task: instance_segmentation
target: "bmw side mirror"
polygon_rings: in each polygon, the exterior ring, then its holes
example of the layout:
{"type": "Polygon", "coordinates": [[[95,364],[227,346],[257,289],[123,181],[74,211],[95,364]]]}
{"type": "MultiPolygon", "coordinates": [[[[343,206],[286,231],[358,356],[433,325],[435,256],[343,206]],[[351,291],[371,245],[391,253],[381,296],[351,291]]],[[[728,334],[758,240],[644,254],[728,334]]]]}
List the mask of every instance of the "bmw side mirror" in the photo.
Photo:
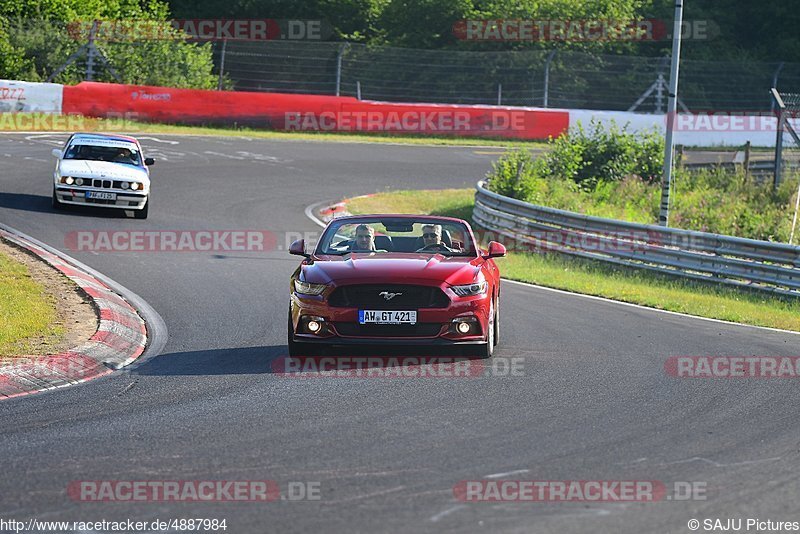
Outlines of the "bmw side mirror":
{"type": "Polygon", "coordinates": [[[62,156],[62,152],[61,150],[56,148],[52,150],[52,155],[57,158],[61,158],[62,156]]]}
{"type": "Polygon", "coordinates": [[[495,241],[490,241],[488,248],[488,254],[482,257],[486,259],[498,257],[502,257],[506,256],[506,247],[502,244],[495,241]]]}
{"type": "Polygon", "coordinates": [[[144,158],[146,159],[144,161],[145,165],[150,166],[154,165],[155,161],[153,158],[144,158]]]}

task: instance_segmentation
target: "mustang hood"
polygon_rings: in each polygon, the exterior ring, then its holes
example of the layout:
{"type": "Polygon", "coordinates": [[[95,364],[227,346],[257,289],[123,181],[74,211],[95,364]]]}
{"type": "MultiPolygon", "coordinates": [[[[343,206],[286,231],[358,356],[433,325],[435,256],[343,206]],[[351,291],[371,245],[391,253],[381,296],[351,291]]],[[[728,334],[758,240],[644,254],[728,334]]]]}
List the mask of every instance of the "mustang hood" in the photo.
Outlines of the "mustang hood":
{"type": "Polygon", "coordinates": [[[476,258],[462,257],[448,257],[437,254],[352,253],[344,256],[326,256],[310,265],[303,265],[304,280],[313,283],[351,283],[355,281],[367,283],[400,283],[404,282],[438,284],[444,282],[454,285],[472,283],[480,268],[471,263],[476,258]]]}
{"type": "Polygon", "coordinates": [[[60,163],[60,172],[61,176],[68,176],[86,178],[101,178],[126,181],[137,181],[149,184],[149,178],[145,169],[136,166],[110,162],[82,160],[62,160],[60,163]]]}

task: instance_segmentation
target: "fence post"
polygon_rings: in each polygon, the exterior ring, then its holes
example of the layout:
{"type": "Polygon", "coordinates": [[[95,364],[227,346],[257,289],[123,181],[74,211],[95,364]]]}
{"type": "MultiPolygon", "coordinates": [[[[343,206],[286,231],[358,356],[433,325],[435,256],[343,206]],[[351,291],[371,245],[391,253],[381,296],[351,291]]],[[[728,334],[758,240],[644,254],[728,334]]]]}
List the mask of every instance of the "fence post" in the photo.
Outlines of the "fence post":
{"type": "Polygon", "coordinates": [[[99,21],[95,20],[92,25],[89,36],[89,41],[87,51],[86,78],[87,81],[93,81],[94,75],[94,67],[96,52],[94,42],[99,21]]]}
{"type": "Polygon", "coordinates": [[[751,146],[751,142],[748,140],[745,145],[744,166],[744,180],[746,184],[749,180],[750,170],[751,146]]]}
{"type": "Polygon", "coordinates": [[[340,96],[341,81],[342,65],[343,55],[349,43],[345,43],[340,46],[337,56],[336,84],[335,96],[340,96]]]}
{"type": "Polygon", "coordinates": [[[502,84],[499,83],[498,85],[497,100],[497,104],[498,106],[502,105],[502,84]]]}
{"type": "Polygon", "coordinates": [[[548,107],[549,95],[549,80],[550,68],[552,60],[556,54],[556,50],[552,50],[548,55],[546,61],[544,77],[544,90],[543,107],[546,108],[548,107]]]}
{"type": "Polygon", "coordinates": [[[360,81],[357,81],[356,83],[357,95],[357,100],[361,101],[361,86],[360,81]]]}
{"type": "Polygon", "coordinates": [[[217,90],[221,91],[223,87],[223,83],[226,53],[227,41],[226,37],[223,41],[221,53],[220,68],[218,82],[218,86],[217,90]]]}
{"type": "Polygon", "coordinates": [[[783,112],[785,107],[781,97],[776,88],[772,87],[771,91],[774,104],[776,104],[777,112],[777,125],[775,158],[774,171],[774,178],[773,187],[776,191],[780,185],[781,177],[783,139],[783,135],[785,116],[783,112]]]}
{"type": "MultiPolygon", "coordinates": [[[[772,88],[777,88],[778,79],[781,72],[784,66],[784,62],[781,62],[774,73],[773,77],[772,88]]],[[[775,112],[775,105],[776,103],[774,99],[771,99],[771,112],[775,112]]]]}

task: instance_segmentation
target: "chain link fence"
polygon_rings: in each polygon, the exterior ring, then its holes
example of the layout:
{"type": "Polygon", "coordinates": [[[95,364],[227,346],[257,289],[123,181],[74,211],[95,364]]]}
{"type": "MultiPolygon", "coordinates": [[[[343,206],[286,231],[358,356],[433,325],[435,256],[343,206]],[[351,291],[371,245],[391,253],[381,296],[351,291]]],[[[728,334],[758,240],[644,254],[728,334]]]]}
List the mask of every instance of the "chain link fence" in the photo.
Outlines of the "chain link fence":
{"type": "MultiPolygon", "coordinates": [[[[29,21],[8,24],[9,43],[26,50],[26,66],[16,74],[25,81],[51,81],[70,84],[88,78],[100,81],[244,91],[265,91],[352,96],[372,100],[437,103],[478,104],[651,112],[666,111],[669,58],[593,54],[563,50],[483,51],[433,50],[375,47],[352,43],[290,40],[189,42],[180,33],[162,28],[166,22],[135,26],[139,34],[123,27],[122,40],[101,30],[95,42],[87,42],[86,27],[77,36],[70,24],[29,21]]],[[[693,111],[774,111],[770,88],[796,93],[800,85],[800,63],[698,61],[685,59],[681,61],[680,102],[682,109],[693,111]]]]}
{"type": "MultiPolygon", "coordinates": [[[[565,51],[512,51],[494,52],[406,49],[386,47],[374,48],[359,44],[272,41],[268,42],[219,42],[214,44],[214,63],[224,68],[224,74],[235,90],[307,93],[353,96],[371,100],[471,104],[492,104],[651,112],[665,112],[667,99],[668,58],[599,55],[565,51]]],[[[680,95],[683,106],[692,111],[772,111],[770,88],[774,86],[792,88],[800,87],[800,63],[722,62],[683,60],[681,64],[680,95]]]]}

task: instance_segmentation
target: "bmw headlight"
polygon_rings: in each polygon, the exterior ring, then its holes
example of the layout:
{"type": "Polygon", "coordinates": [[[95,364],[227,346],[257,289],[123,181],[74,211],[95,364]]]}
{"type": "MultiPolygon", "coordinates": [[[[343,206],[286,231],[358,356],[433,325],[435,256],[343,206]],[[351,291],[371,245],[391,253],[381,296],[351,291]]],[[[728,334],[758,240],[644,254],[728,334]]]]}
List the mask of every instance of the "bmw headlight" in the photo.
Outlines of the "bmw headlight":
{"type": "Polygon", "coordinates": [[[487,293],[488,283],[484,280],[469,284],[463,285],[451,286],[451,288],[457,295],[462,297],[479,295],[487,293]]]}
{"type": "Polygon", "coordinates": [[[320,295],[326,289],[327,285],[323,284],[316,284],[304,282],[295,278],[294,285],[296,292],[303,294],[310,295],[320,295]]]}

